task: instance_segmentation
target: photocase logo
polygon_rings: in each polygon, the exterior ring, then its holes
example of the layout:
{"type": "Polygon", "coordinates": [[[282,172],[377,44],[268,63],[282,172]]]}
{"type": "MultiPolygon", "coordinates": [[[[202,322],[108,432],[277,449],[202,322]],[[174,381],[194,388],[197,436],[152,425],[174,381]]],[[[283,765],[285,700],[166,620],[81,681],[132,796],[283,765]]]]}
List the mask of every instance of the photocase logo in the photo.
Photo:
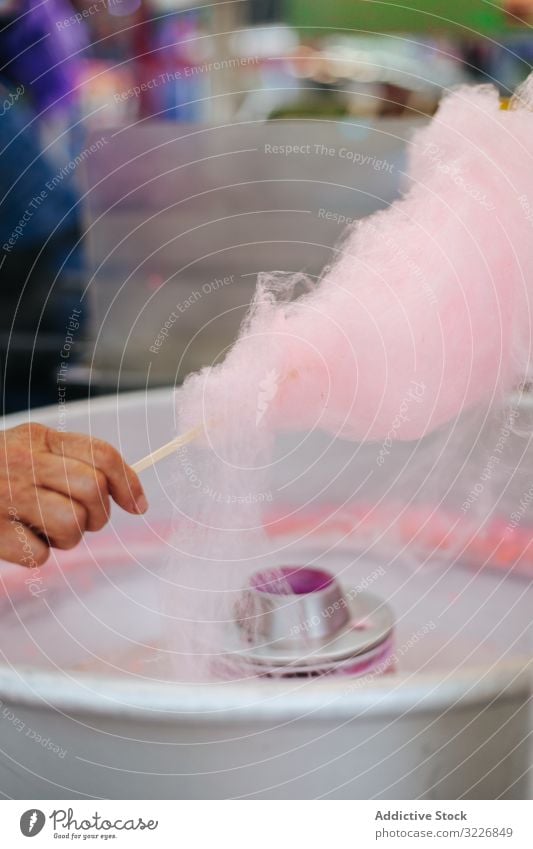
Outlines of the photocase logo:
{"type": "Polygon", "coordinates": [[[23,835],[27,837],[33,837],[40,833],[44,826],[46,821],[45,813],[37,809],[31,809],[23,813],[20,819],[20,829],[23,835]]]}
{"type": "Polygon", "coordinates": [[[279,373],[274,369],[267,373],[263,379],[259,384],[259,388],[256,412],[256,426],[259,426],[271,403],[278,391],[279,373]]]}

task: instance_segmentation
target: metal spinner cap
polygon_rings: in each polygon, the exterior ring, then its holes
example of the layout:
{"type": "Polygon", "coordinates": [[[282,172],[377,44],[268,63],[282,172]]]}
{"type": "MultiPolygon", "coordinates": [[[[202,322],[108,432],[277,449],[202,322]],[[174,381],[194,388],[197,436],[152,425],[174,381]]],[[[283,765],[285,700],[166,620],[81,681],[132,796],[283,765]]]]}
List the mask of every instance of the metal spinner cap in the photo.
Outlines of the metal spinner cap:
{"type": "Polygon", "coordinates": [[[390,643],[394,622],[390,608],[374,595],[353,590],[343,590],[337,580],[327,571],[309,567],[284,566],[277,569],[254,574],[237,604],[236,623],[232,633],[230,652],[248,660],[257,666],[276,670],[318,672],[333,671],[334,667],[347,667],[349,674],[357,674],[351,664],[354,658],[363,661],[371,657],[381,657],[383,647],[390,643]]]}

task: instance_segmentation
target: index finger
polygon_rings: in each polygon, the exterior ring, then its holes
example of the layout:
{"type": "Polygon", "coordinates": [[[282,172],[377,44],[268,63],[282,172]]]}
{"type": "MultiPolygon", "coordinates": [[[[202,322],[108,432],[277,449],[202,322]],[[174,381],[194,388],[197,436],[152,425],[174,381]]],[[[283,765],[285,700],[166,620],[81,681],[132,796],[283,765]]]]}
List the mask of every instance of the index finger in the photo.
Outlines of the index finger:
{"type": "Polygon", "coordinates": [[[138,476],[114,447],[105,441],[82,434],[62,432],[50,429],[47,433],[47,441],[50,451],[54,454],[79,460],[97,468],[104,474],[108,482],[109,492],[116,503],[129,513],[144,514],[148,508],[148,503],[138,476]]]}

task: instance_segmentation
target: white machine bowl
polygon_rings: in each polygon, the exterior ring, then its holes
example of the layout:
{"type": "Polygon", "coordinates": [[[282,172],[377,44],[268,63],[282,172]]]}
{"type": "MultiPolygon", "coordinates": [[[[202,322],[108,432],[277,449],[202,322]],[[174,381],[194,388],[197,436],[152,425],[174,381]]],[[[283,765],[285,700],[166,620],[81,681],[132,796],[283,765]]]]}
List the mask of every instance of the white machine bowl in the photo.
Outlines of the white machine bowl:
{"type": "MultiPolygon", "coordinates": [[[[256,680],[184,686],[165,677],[160,604],[165,578],[162,568],[174,554],[170,541],[172,460],[143,474],[151,509],[143,519],[114,511],[111,525],[70,552],[56,553],[37,573],[0,563],[0,792],[11,798],[385,798],[390,799],[521,798],[528,797],[530,664],[532,589],[526,573],[478,568],[435,555],[431,560],[382,544],[381,535],[357,548],[357,534],[346,535],[343,523],[306,533],[277,529],[293,562],[313,562],[384,598],[396,614],[395,671],[359,678],[256,680]]],[[[173,393],[163,390],[102,399],[67,406],[66,429],[101,436],[116,444],[131,462],[168,440],[174,434],[173,393]]],[[[297,446],[284,466],[284,497],[299,501],[295,470],[322,449],[329,454],[313,472],[314,510],[319,503],[343,505],[369,462],[368,448],[344,443],[330,444],[317,434],[297,446]]],[[[34,411],[31,419],[57,427],[58,409],[34,411]]],[[[384,486],[385,477],[365,489],[365,498],[372,501],[384,486]]],[[[299,487],[309,501],[310,482],[302,478],[299,487]]],[[[404,480],[401,493],[405,503],[412,496],[404,480]]],[[[26,420],[20,415],[6,422],[7,427],[26,420]]]]}

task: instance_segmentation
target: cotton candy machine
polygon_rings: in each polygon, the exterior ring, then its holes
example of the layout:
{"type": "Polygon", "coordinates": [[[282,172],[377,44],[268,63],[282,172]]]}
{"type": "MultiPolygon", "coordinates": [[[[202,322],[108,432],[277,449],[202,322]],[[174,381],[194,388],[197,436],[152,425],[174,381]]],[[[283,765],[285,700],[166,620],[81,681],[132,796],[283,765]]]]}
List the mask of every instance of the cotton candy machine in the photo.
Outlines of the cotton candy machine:
{"type": "MultiPolygon", "coordinates": [[[[527,798],[531,641],[531,516],[530,477],[533,460],[529,439],[517,424],[506,443],[507,463],[493,472],[486,523],[470,537],[465,529],[476,503],[489,498],[488,480],[476,489],[494,434],[477,418],[457,435],[464,454],[454,452],[454,427],[432,438],[415,476],[409,473],[418,444],[396,442],[384,467],[375,462],[380,447],[336,441],[318,433],[281,438],[264,515],[275,561],[286,570],[290,594],[264,574],[243,586],[243,604],[251,591],[261,602],[263,636],[274,651],[248,644],[251,673],[245,678],[184,685],[172,679],[164,607],[169,581],[168,563],[178,556],[171,544],[173,460],[142,474],[152,509],[141,519],[114,511],[111,525],[70,552],[55,553],[44,568],[30,572],[3,563],[0,569],[0,791],[14,798],[470,798],[527,798]],[[333,640],[351,643],[341,654],[346,674],[327,674],[333,640]]],[[[57,427],[60,413],[67,428],[105,437],[133,462],[175,435],[172,392],[164,390],[73,404],[62,410],[33,411],[32,418],[57,427]]],[[[242,620],[237,610],[228,637],[231,644],[242,620]]],[[[520,417],[531,417],[529,405],[521,405],[520,417]]],[[[228,651],[243,651],[233,642],[228,651]]]]}
{"type": "Polygon", "coordinates": [[[228,625],[228,657],[247,662],[258,677],[320,677],[330,675],[358,676],[368,673],[380,674],[392,667],[392,638],[394,623],[392,612],[381,600],[369,594],[343,588],[329,571],[300,566],[284,566],[272,571],[256,572],[242,593],[237,606],[235,623],[228,625]]]}

